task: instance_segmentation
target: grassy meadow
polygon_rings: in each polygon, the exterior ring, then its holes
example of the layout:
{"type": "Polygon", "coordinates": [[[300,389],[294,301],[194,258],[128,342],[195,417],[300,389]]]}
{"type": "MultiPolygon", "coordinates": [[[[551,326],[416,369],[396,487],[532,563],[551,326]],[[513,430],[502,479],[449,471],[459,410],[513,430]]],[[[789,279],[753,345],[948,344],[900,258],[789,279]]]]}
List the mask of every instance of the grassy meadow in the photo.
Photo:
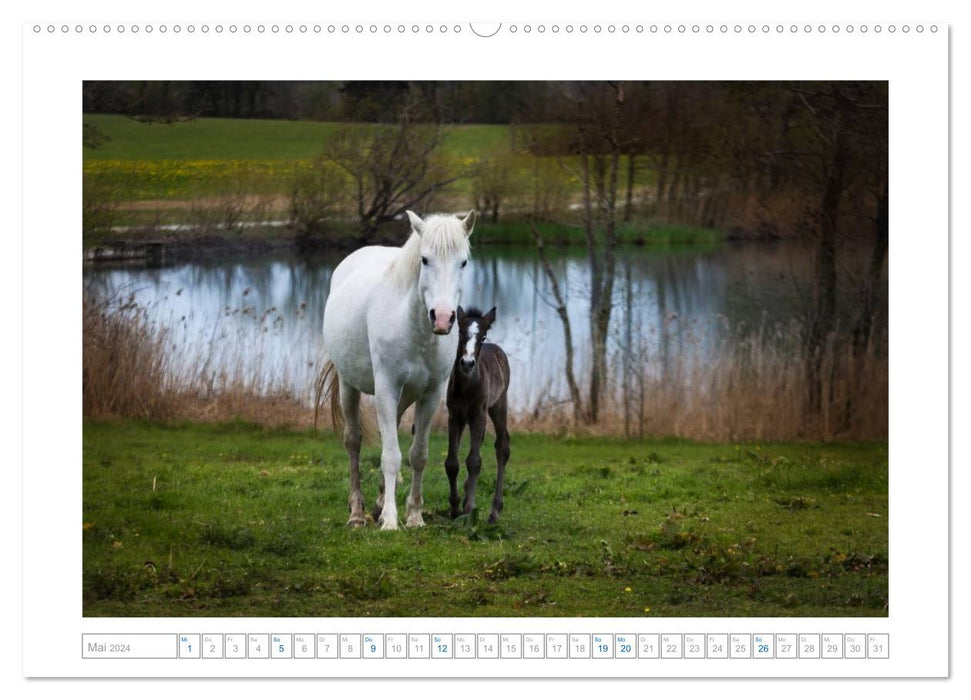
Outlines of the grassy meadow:
{"type": "MultiPolygon", "coordinates": [[[[85,161],[93,161],[236,160],[290,160],[309,159],[319,155],[323,145],[348,123],[264,119],[201,118],[171,123],[144,123],[122,115],[102,114],[85,114],[83,121],[95,126],[108,138],[95,149],[85,149],[85,161]]],[[[509,127],[502,125],[456,125],[449,127],[448,147],[456,156],[481,158],[509,145],[509,127]]]]}
{"type": "MultiPolygon", "coordinates": [[[[85,422],[83,433],[83,607],[85,616],[571,616],[663,617],[668,616],[884,616],[888,615],[887,443],[809,443],[711,444],[677,440],[628,441],[621,439],[514,434],[505,490],[505,509],[497,526],[476,517],[448,520],[444,435],[433,434],[425,483],[426,528],[389,532],[347,529],[347,471],[345,451],[332,433],[265,428],[245,423],[160,423],[118,419],[85,422]]],[[[379,447],[371,445],[361,455],[364,496],[370,503],[377,494],[379,447]]],[[[477,502],[487,511],[494,482],[492,438],[487,438],[477,502]]],[[[401,510],[410,476],[406,467],[397,497],[401,510]]]]}
{"type": "MultiPolygon", "coordinates": [[[[188,199],[223,195],[232,185],[243,185],[250,194],[287,194],[296,172],[321,154],[325,144],[349,125],[335,122],[204,118],[172,123],[143,123],[121,115],[95,115],[84,115],[84,121],[100,130],[105,138],[97,148],[85,148],[83,169],[86,179],[117,187],[118,194],[128,200],[188,199]]],[[[461,125],[449,127],[444,145],[445,157],[457,167],[467,167],[497,151],[509,150],[510,128],[500,125],[461,125]]],[[[468,182],[459,184],[459,191],[467,192],[468,182]]]]}
{"type": "MultiPolygon", "coordinates": [[[[92,247],[112,238],[112,228],[127,227],[126,238],[156,235],[161,227],[189,225],[204,234],[220,229],[263,239],[289,235],[278,227],[239,229],[240,222],[288,221],[290,200],[295,184],[316,166],[326,144],[343,130],[355,126],[341,123],[277,120],[202,118],[172,123],[145,123],[119,115],[85,114],[82,120],[101,135],[96,148],[84,147],[83,174],[85,197],[84,247],[92,247]]],[[[539,199],[563,209],[580,197],[582,189],[575,168],[565,168],[555,159],[513,155],[515,137],[509,125],[449,125],[438,156],[448,171],[464,175],[433,196],[432,209],[457,212],[474,206],[475,168],[499,155],[506,159],[512,191],[502,206],[503,220],[498,226],[489,222],[484,211],[477,228],[477,243],[534,244],[527,223],[515,221],[517,211],[528,211],[539,199]]],[[[617,233],[620,242],[663,246],[709,244],[721,241],[721,233],[710,228],[643,223],[619,225],[617,233]]],[[[559,245],[584,244],[580,226],[546,222],[540,225],[547,242],[559,245]]],[[[334,240],[355,235],[354,204],[345,201],[343,218],[329,222],[328,236],[334,240]]],[[[653,190],[657,173],[642,166],[637,175],[637,188],[653,190]]],[[[333,177],[344,177],[332,164],[333,177]]],[[[626,156],[621,163],[622,172],[626,167],[626,156]]]]}

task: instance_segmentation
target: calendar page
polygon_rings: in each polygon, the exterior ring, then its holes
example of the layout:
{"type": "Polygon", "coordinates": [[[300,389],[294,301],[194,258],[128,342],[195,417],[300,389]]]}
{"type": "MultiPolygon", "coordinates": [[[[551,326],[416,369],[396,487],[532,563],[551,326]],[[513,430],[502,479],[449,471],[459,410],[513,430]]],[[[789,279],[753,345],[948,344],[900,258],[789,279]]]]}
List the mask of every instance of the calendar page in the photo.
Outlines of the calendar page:
{"type": "Polygon", "coordinates": [[[549,13],[465,7],[374,14],[322,7],[289,14],[267,5],[257,13],[176,13],[144,19],[76,10],[23,17],[23,675],[29,678],[937,678],[949,676],[949,25],[945,16],[827,18],[782,10],[673,18],[650,7],[549,13]]]}

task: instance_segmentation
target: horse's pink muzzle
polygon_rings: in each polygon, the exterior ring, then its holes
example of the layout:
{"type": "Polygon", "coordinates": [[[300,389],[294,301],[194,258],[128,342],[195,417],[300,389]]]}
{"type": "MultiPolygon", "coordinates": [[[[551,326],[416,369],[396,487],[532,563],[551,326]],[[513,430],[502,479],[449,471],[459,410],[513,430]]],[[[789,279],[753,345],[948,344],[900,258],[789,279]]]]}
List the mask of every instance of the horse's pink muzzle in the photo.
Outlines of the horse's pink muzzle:
{"type": "Polygon", "coordinates": [[[443,307],[439,307],[429,311],[429,317],[432,324],[433,333],[440,335],[446,335],[450,332],[456,317],[456,312],[443,307]]]}

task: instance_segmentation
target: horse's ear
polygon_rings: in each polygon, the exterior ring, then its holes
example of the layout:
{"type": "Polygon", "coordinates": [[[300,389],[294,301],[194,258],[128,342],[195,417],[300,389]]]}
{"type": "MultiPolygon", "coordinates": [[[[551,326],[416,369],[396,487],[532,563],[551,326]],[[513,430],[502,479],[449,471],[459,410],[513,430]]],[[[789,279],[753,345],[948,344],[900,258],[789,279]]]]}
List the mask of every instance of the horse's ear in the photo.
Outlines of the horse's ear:
{"type": "Polygon", "coordinates": [[[410,210],[406,212],[409,219],[413,230],[420,235],[422,233],[425,223],[419,216],[410,210]]]}
{"type": "Polygon", "coordinates": [[[482,318],[490,326],[495,322],[496,318],[496,308],[495,306],[482,318]]]}
{"type": "Polygon", "coordinates": [[[471,236],[476,219],[476,212],[473,208],[467,215],[463,220],[462,218],[462,223],[465,229],[467,237],[471,236]]]}

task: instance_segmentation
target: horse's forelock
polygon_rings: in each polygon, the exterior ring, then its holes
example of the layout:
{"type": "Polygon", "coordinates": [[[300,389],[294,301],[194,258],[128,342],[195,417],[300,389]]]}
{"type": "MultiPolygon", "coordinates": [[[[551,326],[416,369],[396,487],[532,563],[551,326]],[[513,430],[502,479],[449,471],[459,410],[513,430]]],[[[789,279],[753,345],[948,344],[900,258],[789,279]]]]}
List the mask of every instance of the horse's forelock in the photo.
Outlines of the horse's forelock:
{"type": "Polygon", "coordinates": [[[424,228],[421,234],[421,249],[429,251],[441,259],[461,254],[468,255],[470,250],[469,239],[461,220],[453,216],[443,215],[434,215],[426,219],[424,228]]]}
{"type": "Polygon", "coordinates": [[[400,287],[406,287],[417,280],[423,250],[440,259],[446,259],[461,255],[467,257],[470,252],[469,240],[461,220],[453,216],[443,215],[433,215],[425,219],[423,229],[420,235],[413,231],[403,246],[401,254],[392,265],[391,272],[400,287]]]}

